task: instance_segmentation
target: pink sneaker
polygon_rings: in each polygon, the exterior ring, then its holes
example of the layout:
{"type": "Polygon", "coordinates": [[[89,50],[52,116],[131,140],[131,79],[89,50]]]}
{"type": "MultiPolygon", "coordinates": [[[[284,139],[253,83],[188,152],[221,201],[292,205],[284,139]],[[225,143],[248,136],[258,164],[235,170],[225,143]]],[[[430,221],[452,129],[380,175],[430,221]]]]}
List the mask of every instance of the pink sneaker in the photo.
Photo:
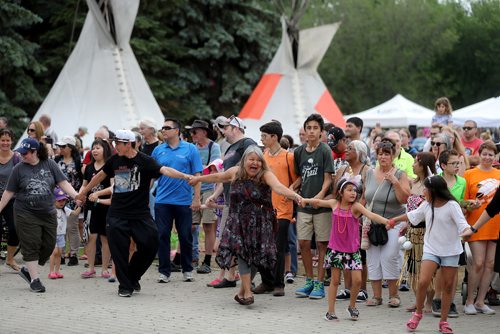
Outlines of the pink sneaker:
{"type": "Polygon", "coordinates": [[[223,280],[221,280],[217,278],[211,281],[211,282],[207,284],[207,287],[214,287],[212,286],[216,285],[222,281],[223,280]]]}
{"type": "Polygon", "coordinates": [[[81,272],[81,277],[84,278],[91,278],[95,277],[96,271],[94,270],[92,271],[86,271],[82,273],[81,272]]]}
{"type": "Polygon", "coordinates": [[[105,271],[103,272],[102,272],[101,276],[102,278],[106,278],[107,279],[111,277],[111,274],[109,272],[105,271]]]}
{"type": "Polygon", "coordinates": [[[51,279],[56,279],[58,278],[57,273],[53,272],[51,272],[48,274],[48,278],[51,279]]]}
{"type": "Polygon", "coordinates": [[[61,272],[57,272],[54,274],[56,274],[58,279],[60,279],[64,278],[64,276],[61,272]]]}

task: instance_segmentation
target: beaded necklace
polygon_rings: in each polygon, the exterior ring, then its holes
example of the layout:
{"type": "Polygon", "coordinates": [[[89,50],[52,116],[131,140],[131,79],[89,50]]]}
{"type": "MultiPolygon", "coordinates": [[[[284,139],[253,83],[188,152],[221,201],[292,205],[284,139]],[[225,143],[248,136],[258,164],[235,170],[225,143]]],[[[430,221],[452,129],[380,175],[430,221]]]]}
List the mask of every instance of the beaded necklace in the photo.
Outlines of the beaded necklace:
{"type": "MultiPolygon", "coordinates": [[[[337,220],[337,231],[341,234],[343,234],[345,232],[348,222],[348,217],[346,216],[344,220],[344,225],[342,231],[340,225],[341,225],[340,212],[341,208],[340,207],[340,202],[338,208],[339,212],[337,220]]],[[[351,204],[350,203],[347,210],[348,214],[351,210],[351,204]]]]}

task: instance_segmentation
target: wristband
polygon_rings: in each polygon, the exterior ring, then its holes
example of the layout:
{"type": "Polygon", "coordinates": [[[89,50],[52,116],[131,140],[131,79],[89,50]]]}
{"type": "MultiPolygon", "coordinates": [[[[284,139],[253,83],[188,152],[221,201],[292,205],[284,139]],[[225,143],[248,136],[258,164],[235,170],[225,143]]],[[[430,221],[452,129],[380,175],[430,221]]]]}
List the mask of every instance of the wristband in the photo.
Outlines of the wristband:
{"type": "Polygon", "coordinates": [[[395,226],[395,223],[394,218],[393,220],[392,218],[388,220],[388,225],[392,228],[396,227],[395,226]]]}
{"type": "Polygon", "coordinates": [[[470,228],[473,233],[477,233],[478,231],[478,229],[477,229],[472,226],[470,226],[470,228]]]}

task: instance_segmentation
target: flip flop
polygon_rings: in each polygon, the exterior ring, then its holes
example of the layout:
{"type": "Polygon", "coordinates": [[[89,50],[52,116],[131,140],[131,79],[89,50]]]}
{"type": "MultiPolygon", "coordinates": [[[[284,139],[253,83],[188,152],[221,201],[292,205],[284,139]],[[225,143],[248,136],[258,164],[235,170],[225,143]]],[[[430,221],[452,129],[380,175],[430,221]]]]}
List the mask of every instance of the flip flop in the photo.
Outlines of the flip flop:
{"type": "Polygon", "coordinates": [[[13,264],[5,263],[5,266],[9,267],[11,269],[16,272],[19,272],[21,268],[19,265],[15,264],[13,264]]]}

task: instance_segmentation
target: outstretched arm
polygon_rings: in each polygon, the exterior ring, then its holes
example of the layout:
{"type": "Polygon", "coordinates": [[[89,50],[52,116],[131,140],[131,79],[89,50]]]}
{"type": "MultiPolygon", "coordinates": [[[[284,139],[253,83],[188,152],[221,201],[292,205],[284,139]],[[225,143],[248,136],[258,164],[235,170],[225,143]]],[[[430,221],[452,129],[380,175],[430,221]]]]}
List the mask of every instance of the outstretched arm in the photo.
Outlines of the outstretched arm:
{"type": "Polygon", "coordinates": [[[239,166],[235,166],[223,172],[199,176],[191,176],[189,182],[190,185],[193,186],[200,182],[213,183],[223,183],[230,182],[234,177],[240,167],[239,166]]]}
{"type": "Polygon", "coordinates": [[[161,174],[168,177],[181,179],[188,180],[190,179],[190,176],[174,169],[166,166],[162,166],[159,171],[160,171],[161,174]]]}
{"type": "Polygon", "coordinates": [[[367,209],[362,205],[357,202],[352,205],[353,213],[356,215],[360,214],[365,216],[371,220],[376,222],[380,224],[388,225],[389,220],[379,215],[372,212],[367,209]]]}
{"type": "Polygon", "coordinates": [[[303,198],[302,201],[302,207],[303,207],[308,204],[316,208],[318,207],[322,207],[334,209],[337,203],[337,200],[333,199],[323,200],[315,198],[307,199],[303,198]]]}

